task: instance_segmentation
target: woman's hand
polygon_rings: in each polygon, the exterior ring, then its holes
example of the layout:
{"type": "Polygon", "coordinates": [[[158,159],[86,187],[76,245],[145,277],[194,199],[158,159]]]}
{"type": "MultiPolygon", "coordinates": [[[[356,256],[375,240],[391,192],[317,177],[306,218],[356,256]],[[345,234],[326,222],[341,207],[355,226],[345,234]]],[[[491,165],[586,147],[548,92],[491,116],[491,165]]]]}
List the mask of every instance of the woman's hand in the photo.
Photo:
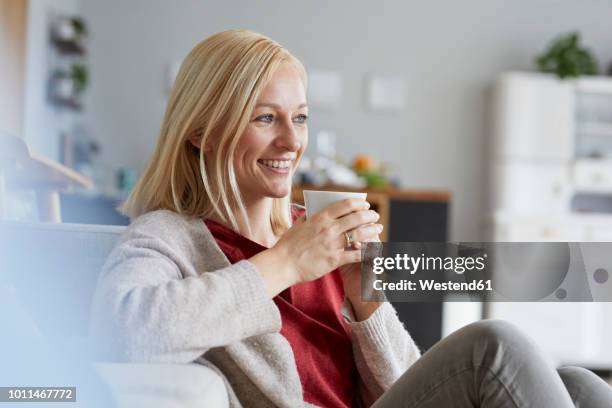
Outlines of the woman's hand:
{"type": "MultiPolygon", "coordinates": [[[[341,201],[334,203],[307,219],[301,218],[297,220],[291,228],[285,232],[273,247],[249,259],[258,268],[268,288],[268,292],[272,297],[288,287],[300,283],[314,280],[343,265],[360,262],[361,258],[361,249],[349,249],[345,250],[346,244],[345,232],[354,230],[361,226],[374,223],[378,220],[379,216],[375,211],[369,210],[369,203],[359,199],[346,199],[341,201]]],[[[360,239],[359,235],[353,235],[355,240],[360,239]]]]}
{"type": "MultiPolygon", "coordinates": [[[[351,303],[355,312],[355,316],[358,321],[365,320],[380,306],[381,302],[373,301],[362,301],[361,292],[361,263],[354,263],[345,265],[340,268],[344,287],[345,294],[351,303]]],[[[361,248],[361,242],[380,242],[379,234],[382,232],[383,228],[381,224],[372,224],[359,227],[357,230],[353,231],[353,235],[357,247],[361,248]]]]}

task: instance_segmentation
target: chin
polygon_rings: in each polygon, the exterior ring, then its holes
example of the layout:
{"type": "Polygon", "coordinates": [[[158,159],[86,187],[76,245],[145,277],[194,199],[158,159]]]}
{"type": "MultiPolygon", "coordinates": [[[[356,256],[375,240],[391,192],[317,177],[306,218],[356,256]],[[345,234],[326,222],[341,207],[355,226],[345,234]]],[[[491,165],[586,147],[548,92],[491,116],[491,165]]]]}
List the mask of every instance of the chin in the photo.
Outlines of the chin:
{"type": "Polygon", "coordinates": [[[271,198],[283,198],[289,195],[291,190],[289,186],[285,187],[281,187],[275,188],[269,190],[267,196],[271,198]]]}
{"type": "Polygon", "coordinates": [[[273,198],[282,198],[286,197],[290,194],[290,190],[288,189],[285,191],[280,191],[270,192],[272,193],[268,194],[268,197],[273,198]]]}

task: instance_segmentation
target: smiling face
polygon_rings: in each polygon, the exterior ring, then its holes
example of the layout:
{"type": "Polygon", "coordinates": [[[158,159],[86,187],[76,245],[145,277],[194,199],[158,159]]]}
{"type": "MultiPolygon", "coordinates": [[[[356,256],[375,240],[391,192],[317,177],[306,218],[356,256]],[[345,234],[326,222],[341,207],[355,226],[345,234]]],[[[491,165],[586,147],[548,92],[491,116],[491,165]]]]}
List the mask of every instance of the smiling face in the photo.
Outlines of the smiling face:
{"type": "Polygon", "coordinates": [[[306,147],[308,139],[306,95],[302,79],[294,67],[285,63],[278,68],[259,96],[247,127],[242,135],[235,152],[234,167],[239,188],[245,199],[258,199],[264,197],[279,198],[287,196],[290,191],[292,176],[306,147]]]}

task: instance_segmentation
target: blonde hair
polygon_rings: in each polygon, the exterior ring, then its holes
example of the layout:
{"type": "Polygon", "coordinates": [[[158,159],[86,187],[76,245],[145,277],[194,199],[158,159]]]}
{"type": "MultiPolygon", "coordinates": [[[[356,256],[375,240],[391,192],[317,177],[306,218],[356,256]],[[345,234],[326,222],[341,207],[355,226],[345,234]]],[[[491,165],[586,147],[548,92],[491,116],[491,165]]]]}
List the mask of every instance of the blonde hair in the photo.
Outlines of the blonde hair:
{"type": "MultiPolygon", "coordinates": [[[[144,172],[126,201],[118,209],[123,213],[133,219],[144,213],[159,209],[168,209],[184,215],[205,218],[215,214],[238,231],[240,220],[250,233],[250,226],[237,182],[234,169],[234,152],[249,121],[259,95],[277,68],[284,62],[296,67],[306,87],[306,72],[301,62],[276,42],[260,34],[246,30],[228,30],[214,35],[201,42],[191,51],[182,64],[170,96],[155,150],[144,172]],[[214,145],[211,163],[205,163],[204,146],[214,145]],[[188,141],[195,135],[202,136],[199,150],[188,141]]],[[[290,194],[286,197],[273,199],[271,223],[274,232],[279,235],[291,225],[290,194]]]]}

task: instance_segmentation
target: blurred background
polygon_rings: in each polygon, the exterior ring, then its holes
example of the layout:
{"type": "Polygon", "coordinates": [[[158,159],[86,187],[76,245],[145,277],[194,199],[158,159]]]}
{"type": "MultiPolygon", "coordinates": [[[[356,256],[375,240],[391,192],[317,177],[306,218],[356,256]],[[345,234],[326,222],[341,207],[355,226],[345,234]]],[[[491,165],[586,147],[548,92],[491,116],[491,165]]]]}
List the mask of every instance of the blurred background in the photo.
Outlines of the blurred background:
{"type": "MultiPolygon", "coordinates": [[[[129,193],[153,150],[170,88],[181,61],[194,45],[213,33],[232,28],[247,28],[272,37],[301,59],[309,72],[310,145],[295,182],[294,200],[300,201],[302,188],[365,190],[383,217],[387,241],[609,241],[612,237],[612,75],[611,2],[604,0],[520,0],[428,1],[328,2],[152,0],[0,0],[0,133],[3,139],[0,179],[0,208],[3,219],[22,222],[63,224],[45,228],[37,237],[50,254],[70,250],[72,240],[93,242],[82,251],[94,251],[100,236],[93,225],[124,225],[128,222],[114,208],[129,193]],[[92,224],[85,231],[73,224],[92,224]]],[[[396,304],[405,323],[424,349],[465,323],[487,316],[509,319],[531,333],[556,361],[580,364],[608,376],[612,365],[612,304],[578,304],[560,303],[482,305],[474,303],[396,304]]],[[[586,269],[592,291],[610,290],[609,265],[604,262],[586,269]]],[[[91,288],[97,270],[89,264],[92,271],[83,284],[91,288]]],[[[102,246],[112,248],[112,239],[102,246]]]]}

